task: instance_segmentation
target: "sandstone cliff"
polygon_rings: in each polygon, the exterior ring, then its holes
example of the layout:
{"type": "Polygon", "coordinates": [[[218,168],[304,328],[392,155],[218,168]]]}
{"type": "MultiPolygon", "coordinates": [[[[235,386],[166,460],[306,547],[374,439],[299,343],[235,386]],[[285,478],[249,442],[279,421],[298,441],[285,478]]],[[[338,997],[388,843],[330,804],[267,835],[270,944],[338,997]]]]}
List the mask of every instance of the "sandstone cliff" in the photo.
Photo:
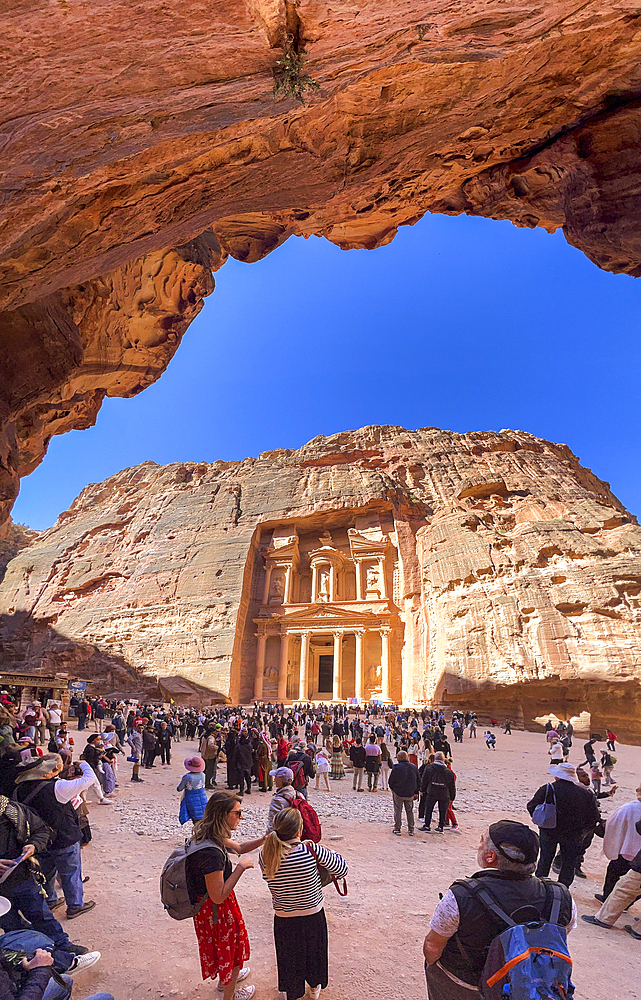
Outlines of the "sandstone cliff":
{"type": "Polygon", "coordinates": [[[427,212],[470,213],[563,232],[601,268],[641,274],[641,209],[639,201],[641,60],[638,7],[629,0],[506,4],[501,0],[445,0],[327,4],[325,0],[167,0],[162,4],[133,4],[118,0],[16,0],[0,14],[4,43],[0,106],[2,156],[0,282],[1,330],[5,353],[0,358],[0,516],[7,516],[20,478],[40,460],[52,434],[90,424],[105,394],[133,395],[161,373],[212,284],[211,273],[228,255],[254,262],[294,234],[323,236],[342,247],[378,247],[427,212]],[[293,98],[274,99],[273,84],[287,53],[294,69],[319,83],[303,107],[293,98]]]}
{"type": "Polygon", "coordinates": [[[312,537],[324,545],[375,521],[395,551],[392,603],[399,624],[393,696],[406,703],[429,701],[470,704],[529,723],[545,710],[564,716],[590,710],[594,729],[609,721],[622,738],[641,738],[638,720],[641,703],[641,528],[604,484],[565,447],[519,432],[457,434],[432,428],[413,431],[387,426],[317,438],[297,451],[274,451],[239,463],[140,465],[86,488],[58,521],[11,561],[0,589],[0,645],[5,663],[55,666],[61,656],[68,670],[77,645],[77,669],[100,679],[117,662],[150,679],[178,675],[207,687],[214,694],[247,700],[253,695],[256,658],[255,617],[263,595],[263,559],[281,536],[312,537]],[[29,645],[30,627],[38,637],[29,645]]]}

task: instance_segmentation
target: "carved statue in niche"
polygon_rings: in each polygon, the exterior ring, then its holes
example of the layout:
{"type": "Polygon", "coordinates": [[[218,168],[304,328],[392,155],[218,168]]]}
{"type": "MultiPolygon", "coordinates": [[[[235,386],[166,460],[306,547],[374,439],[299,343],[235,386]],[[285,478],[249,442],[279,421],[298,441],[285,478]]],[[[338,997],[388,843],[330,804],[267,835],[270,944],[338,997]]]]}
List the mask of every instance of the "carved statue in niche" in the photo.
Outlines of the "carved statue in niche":
{"type": "Polygon", "coordinates": [[[372,565],[367,568],[366,581],[366,586],[368,591],[379,590],[379,572],[377,567],[372,565]]]}
{"type": "Polygon", "coordinates": [[[271,582],[270,589],[269,603],[283,603],[284,587],[284,579],[282,575],[274,575],[271,582]]]}
{"type": "Polygon", "coordinates": [[[382,665],[372,665],[367,672],[367,685],[370,690],[375,690],[382,689],[382,665]]]}
{"type": "Polygon", "coordinates": [[[330,533],[327,529],[320,537],[320,542],[322,546],[333,547],[333,540],[330,533]]]}
{"type": "Polygon", "coordinates": [[[279,675],[279,671],[277,667],[272,665],[266,665],[264,669],[264,677],[269,680],[278,680],[279,675]]]}
{"type": "Polygon", "coordinates": [[[330,598],[330,574],[328,569],[322,569],[319,571],[318,584],[318,600],[322,602],[329,602],[330,598]]]}
{"type": "Polygon", "coordinates": [[[288,662],[287,669],[287,697],[293,699],[296,693],[296,688],[295,667],[292,662],[288,662]]]}

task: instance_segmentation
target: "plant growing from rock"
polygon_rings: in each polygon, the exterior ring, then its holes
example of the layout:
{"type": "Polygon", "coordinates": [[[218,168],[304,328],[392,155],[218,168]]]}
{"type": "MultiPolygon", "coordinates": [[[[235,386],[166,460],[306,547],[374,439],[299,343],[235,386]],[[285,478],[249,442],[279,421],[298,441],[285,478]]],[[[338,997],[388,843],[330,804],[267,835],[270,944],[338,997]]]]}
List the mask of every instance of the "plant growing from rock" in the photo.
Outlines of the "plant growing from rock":
{"type": "Polygon", "coordinates": [[[273,93],[275,99],[295,98],[304,105],[305,101],[304,96],[306,91],[320,90],[320,84],[305,72],[305,62],[306,50],[298,48],[292,35],[288,35],[283,48],[283,54],[277,61],[273,71],[274,80],[273,93]]]}

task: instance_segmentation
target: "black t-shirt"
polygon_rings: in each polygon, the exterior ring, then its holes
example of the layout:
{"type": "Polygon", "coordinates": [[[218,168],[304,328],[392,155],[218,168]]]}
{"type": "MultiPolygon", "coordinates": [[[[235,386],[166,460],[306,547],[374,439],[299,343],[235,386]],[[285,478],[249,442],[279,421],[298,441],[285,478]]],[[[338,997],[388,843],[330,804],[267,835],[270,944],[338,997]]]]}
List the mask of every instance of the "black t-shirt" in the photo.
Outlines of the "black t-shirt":
{"type": "Polygon", "coordinates": [[[223,871],[223,880],[226,881],[232,873],[232,866],[226,851],[222,848],[206,847],[188,856],[185,861],[185,873],[190,902],[194,905],[198,898],[207,895],[205,876],[214,872],[223,871]]]}

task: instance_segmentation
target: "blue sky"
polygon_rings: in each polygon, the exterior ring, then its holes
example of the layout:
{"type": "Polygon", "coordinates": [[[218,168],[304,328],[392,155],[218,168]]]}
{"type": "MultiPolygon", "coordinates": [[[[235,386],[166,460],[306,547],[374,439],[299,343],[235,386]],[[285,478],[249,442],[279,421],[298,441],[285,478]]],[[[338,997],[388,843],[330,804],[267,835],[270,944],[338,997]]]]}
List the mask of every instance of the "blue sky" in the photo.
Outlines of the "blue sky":
{"type": "Polygon", "coordinates": [[[43,464],[24,482],[12,516],[36,529],[48,527],[88,482],[98,482],[122,468],[150,459],[157,462],[234,460],[278,447],[298,447],[313,437],[375,423],[441,427],[457,431],[519,429],[568,445],[635,513],[641,512],[641,466],[639,462],[640,281],[600,271],[558,234],[516,229],[509,223],[464,217],[427,216],[413,227],[402,228],[392,244],[374,251],[342,251],[321,239],[291,239],[261,262],[247,266],[230,259],[216,276],[217,285],[162,378],[136,398],[106,400],[94,428],[54,438],[43,464]]]}

